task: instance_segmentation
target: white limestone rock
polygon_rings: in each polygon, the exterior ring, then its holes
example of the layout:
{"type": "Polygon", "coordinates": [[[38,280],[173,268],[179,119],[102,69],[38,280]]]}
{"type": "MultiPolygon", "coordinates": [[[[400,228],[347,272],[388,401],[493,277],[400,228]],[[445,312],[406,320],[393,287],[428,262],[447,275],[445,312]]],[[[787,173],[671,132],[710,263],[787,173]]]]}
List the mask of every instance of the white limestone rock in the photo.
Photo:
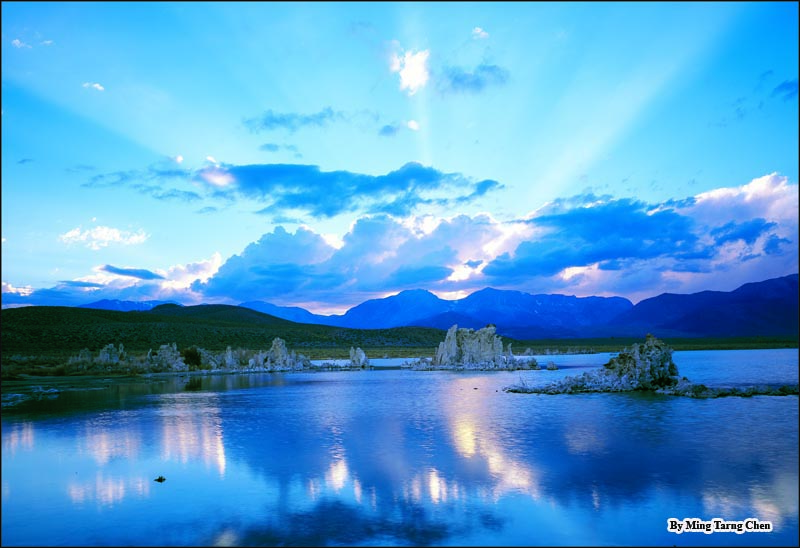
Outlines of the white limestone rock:
{"type": "Polygon", "coordinates": [[[478,330],[463,328],[453,325],[448,331],[444,340],[440,343],[433,360],[430,366],[437,368],[459,367],[474,369],[502,369],[515,368],[519,366],[511,351],[510,344],[508,350],[504,352],[501,338],[495,334],[495,327],[491,325],[478,330]]]}
{"type": "Polygon", "coordinates": [[[183,358],[177,348],[176,343],[160,345],[157,353],[153,355],[152,351],[148,351],[147,361],[150,366],[163,370],[172,371],[184,371],[188,370],[188,366],[184,363],[183,358]]]}
{"type": "Polygon", "coordinates": [[[609,361],[602,369],[584,373],[577,376],[570,376],[542,387],[525,387],[513,386],[505,389],[509,391],[554,394],[589,392],[614,392],[640,390],[670,390],[679,384],[678,370],[672,359],[672,348],[649,334],[643,344],[638,343],[620,353],[609,361]]]}
{"type": "Polygon", "coordinates": [[[100,365],[105,365],[110,366],[119,364],[125,357],[124,347],[121,342],[118,350],[113,343],[108,345],[99,351],[98,357],[94,359],[94,362],[100,365]]]}
{"type": "Polygon", "coordinates": [[[280,371],[302,369],[310,366],[310,362],[303,354],[298,355],[293,351],[289,352],[286,347],[284,339],[276,337],[273,341],[271,348],[267,353],[267,357],[265,364],[269,370],[280,371]]]}
{"type": "Polygon", "coordinates": [[[369,360],[366,355],[364,351],[360,347],[355,349],[351,346],[350,353],[350,366],[354,368],[364,368],[369,367],[369,360]]]}

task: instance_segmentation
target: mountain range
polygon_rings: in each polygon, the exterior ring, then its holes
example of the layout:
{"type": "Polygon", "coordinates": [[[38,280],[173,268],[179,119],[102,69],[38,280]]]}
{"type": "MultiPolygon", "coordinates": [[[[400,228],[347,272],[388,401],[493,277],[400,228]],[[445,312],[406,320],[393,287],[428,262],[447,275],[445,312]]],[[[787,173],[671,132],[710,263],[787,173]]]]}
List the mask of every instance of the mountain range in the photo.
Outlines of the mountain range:
{"type": "MultiPolygon", "coordinates": [[[[428,291],[420,289],[403,291],[393,296],[365,301],[341,315],[317,315],[299,307],[284,307],[261,301],[243,302],[239,306],[294,322],[360,329],[374,329],[413,326],[446,329],[455,324],[461,327],[480,328],[490,323],[496,326],[498,334],[521,340],[527,339],[624,336],[641,337],[649,333],[664,337],[796,336],[798,332],[798,273],[783,277],[746,284],[733,291],[705,291],[689,294],[665,293],[634,304],[623,297],[579,297],[556,294],[532,294],[516,291],[485,288],[459,300],[444,300],[428,291]]],[[[148,310],[165,303],[161,301],[112,301],[104,300],[82,306],[110,310],[148,310]]]]}

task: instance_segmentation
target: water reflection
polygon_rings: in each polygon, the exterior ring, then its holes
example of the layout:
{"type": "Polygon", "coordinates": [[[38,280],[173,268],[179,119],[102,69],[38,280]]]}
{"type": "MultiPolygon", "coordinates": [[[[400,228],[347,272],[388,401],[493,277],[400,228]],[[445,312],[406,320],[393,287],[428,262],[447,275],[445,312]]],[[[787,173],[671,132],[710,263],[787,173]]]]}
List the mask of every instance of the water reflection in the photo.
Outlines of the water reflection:
{"type": "Polygon", "coordinates": [[[771,521],[776,528],[780,528],[788,517],[797,517],[798,511],[798,497],[797,488],[800,478],[797,473],[780,473],[766,482],[755,485],[737,494],[722,490],[707,490],[702,493],[703,508],[710,515],[747,515],[751,511],[755,511],[759,519],[771,521]]]}
{"type": "Polygon", "coordinates": [[[175,394],[163,396],[160,400],[162,423],[162,434],[161,449],[162,457],[166,462],[175,459],[184,464],[198,459],[208,466],[215,466],[220,476],[224,476],[226,467],[226,458],[221,415],[217,396],[212,394],[175,394]]]}
{"type": "MultiPolygon", "coordinates": [[[[488,477],[492,478],[491,497],[495,501],[512,491],[525,494],[537,501],[541,496],[538,479],[539,474],[531,462],[525,462],[510,455],[508,449],[514,446],[507,437],[509,432],[496,428],[494,412],[489,407],[494,400],[475,392],[476,389],[489,390],[489,384],[485,379],[461,378],[455,380],[448,385],[448,392],[444,400],[447,404],[444,408],[451,436],[454,446],[463,459],[481,459],[488,477]]],[[[454,482],[452,490],[456,492],[465,488],[454,482]]]]}
{"type": "Polygon", "coordinates": [[[83,504],[95,500],[100,506],[109,507],[121,502],[128,493],[136,496],[145,498],[150,495],[150,489],[151,479],[142,477],[110,477],[98,470],[94,479],[83,483],[71,480],[67,487],[68,496],[75,504],[83,504]]]}
{"type": "Polygon", "coordinates": [[[91,455],[98,465],[102,466],[114,459],[128,459],[135,458],[139,453],[142,441],[140,431],[133,427],[112,427],[103,420],[89,420],[84,425],[84,434],[78,438],[78,453],[91,455]]]}
{"type": "Polygon", "coordinates": [[[663,524],[667,516],[739,519],[750,517],[771,521],[785,536],[749,537],[748,543],[780,544],[797,531],[797,398],[759,398],[704,401],[656,396],[612,394],[547,397],[505,394],[499,388],[516,380],[516,375],[386,371],[374,372],[286,375],[277,380],[242,377],[205,378],[202,392],[147,394],[121,408],[86,415],[74,414],[50,420],[3,420],[3,544],[38,544],[34,523],[46,522],[48,513],[85,525],[97,517],[85,507],[99,507],[125,531],[140,520],[144,500],[153,518],[146,532],[124,534],[109,527],[100,537],[65,536],[66,523],[48,521],[56,543],[101,544],[237,545],[430,544],[673,544],[707,539],[669,537],[663,524]],[[32,488],[20,480],[33,469],[48,470],[50,479],[32,488]],[[68,499],[68,504],[41,509],[28,501],[46,498],[57,506],[59,497],[68,499]],[[623,533],[620,524],[635,517],[641,532],[623,533]],[[169,476],[166,484],[154,484],[151,469],[169,476]],[[29,536],[19,536],[25,522],[29,536]]]}
{"type": "MultiPolygon", "coordinates": [[[[765,443],[741,435],[742,430],[753,432],[756,419],[776,413],[768,409],[756,410],[763,402],[738,400],[706,402],[640,395],[594,395],[571,397],[512,396],[494,391],[498,382],[490,376],[437,376],[435,394],[398,391],[394,407],[370,398],[370,391],[353,385],[327,387],[336,397],[309,389],[301,409],[293,395],[291,399],[296,408],[282,428],[228,432],[236,440],[246,439],[241,456],[268,481],[280,485],[294,474],[306,475],[306,497],[292,489],[281,489],[280,516],[286,522],[281,538],[314,538],[294,529],[292,519],[308,525],[313,514],[331,511],[343,516],[360,511],[363,527],[387,527],[386,518],[413,531],[415,521],[436,522],[446,515],[448,535],[474,535],[476,531],[508,531],[510,509],[526,500],[532,512],[562,512],[574,505],[605,516],[652,499],[691,500],[702,486],[717,486],[713,496],[707,494],[689,513],[710,512],[732,518],[741,512],[777,522],[797,512],[797,494],[776,492],[773,487],[785,482],[797,486],[796,475],[778,480],[774,474],[787,466],[785,457],[769,463],[770,445],[780,454],[797,436],[789,421],[782,427],[789,429],[765,443]],[[756,477],[749,490],[729,477],[756,477]],[[481,512],[464,511],[482,500],[481,512]]],[[[279,403],[267,404],[259,399],[250,403],[252,412],[271,413],[279,403]]],[[[252,538],[268,539],[282,531],[276,524],[252,538]]],[[[765,405],[784,409],[789,400],[771,399],[765,405]]],[[[663,529],[660,517],[650,525],[663,529]]],[[[566,538],[552,531],[554,542],[566,538]]],[[[234,429],[241,428],[238,421],[230,421],[234,429]]],[[[541,526],[557,529],[551,522],[541,526]]]]}
{"type": "Polygon", "coordinates": [[[31,451],[34,446],[34,426],[32,422],[22,422],[13,424],[9,429],[3,429],[2,450],[4,454],[8,452],[11,456],[15,456],[18,450],[31,451]]]}

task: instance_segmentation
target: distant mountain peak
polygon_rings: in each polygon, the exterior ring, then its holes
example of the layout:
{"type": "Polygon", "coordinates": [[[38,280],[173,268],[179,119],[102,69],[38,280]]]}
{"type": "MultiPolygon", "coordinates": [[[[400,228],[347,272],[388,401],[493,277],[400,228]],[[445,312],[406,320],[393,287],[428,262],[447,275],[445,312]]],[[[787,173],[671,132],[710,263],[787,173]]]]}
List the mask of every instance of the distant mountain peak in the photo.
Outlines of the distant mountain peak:
{"type": "Polygon", "coordinates": [[[440,300],[435,294],[427,290],[418,288],[419,289],[412,289],[404,290],[392,296],[386,297],[386,299],[397,298],[430,298],[440,300]]]}

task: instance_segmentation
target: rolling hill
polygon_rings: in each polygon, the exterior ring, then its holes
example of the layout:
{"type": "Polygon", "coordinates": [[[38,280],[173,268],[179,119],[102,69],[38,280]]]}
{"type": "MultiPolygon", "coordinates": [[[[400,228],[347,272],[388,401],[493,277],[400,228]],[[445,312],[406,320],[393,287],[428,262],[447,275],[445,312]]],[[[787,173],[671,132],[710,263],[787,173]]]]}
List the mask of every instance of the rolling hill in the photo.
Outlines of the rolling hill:
{"type": "Polygon", "coordinates": [[[305,348],[332,348],[349,349],[352,345],[364,348],[392,346],[396,347],[435,348],[444,337],[444,332],[438,329],[407,327],[388,329],[360,330],[296,323],[241,307],[226,305],[202,305],[194,306],[160,305],[149,311],[123,312],[85,308],[36,306],[0,310],[0,346],[3,355],[77,352],[84,348],[95,351],[109,344],[123,344],[128,351],[143,352],[174,342],[180,348],[196,345],[209,350],[220,351],[226,348],[269,349],[275,336],[284,339],[288,347],[301,351],[305,348]]]}
{"type": "MultiPolygon", "coordinates": [[[[237,324],[240,329],[278,327],[299,342],[305,335],[313,341],[331,341],[332,334],[364,329],[427,328],[445,330],[454,324],[477,329],[492,322],[501,336],[521,340],[614,337],[642,337],[650,332],[663,337],[707,337],[798,336],[798,274],[747,284],[731,292],[707,291],[690,294],[665,293],[635,304],[621,297],[580,297],[561,295],[537,295],[514,291],[486,288],[459,300],[443,300],[426,290],[408,290],[386,298],[368,300],[350,309],[343,315],[317,315],[298,307],[283,307],[259,301],[244,302],[238,307],[223,305],[205,305],[185,307],[173,304],[160,304],[137,313],[157,315],[162,323],[168,320],[209,325],[219,322],[237,324]],[[330,332],[329,327],[344,329],[330,332]]],[[[108,306],[120,307],[119,303],[111,302],[108,306]]],[[[94,321],[87,316],[80,322],[94,321]]],[[[214,342],[221,345],[219,336],[214,342]]]]}

